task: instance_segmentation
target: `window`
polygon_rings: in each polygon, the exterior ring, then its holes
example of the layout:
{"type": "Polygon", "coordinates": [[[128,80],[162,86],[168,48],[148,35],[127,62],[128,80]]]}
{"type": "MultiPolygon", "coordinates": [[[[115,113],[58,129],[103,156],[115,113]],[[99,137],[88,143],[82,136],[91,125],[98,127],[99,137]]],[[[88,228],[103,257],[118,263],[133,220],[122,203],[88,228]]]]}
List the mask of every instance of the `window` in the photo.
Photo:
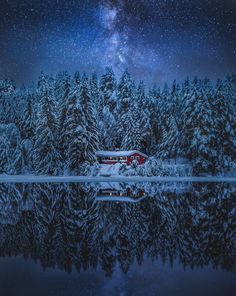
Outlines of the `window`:
{"type": "Polygon", "coordinates": [[[126,160],[127,158],[122,156],[118,159],[122,160],[126,160]]]}
{"type": "Polygon", "coordinates": [[[137,160],[137,161],[141,158],[138,156],[131,156],[131,160],[134,161],[132,160],[137,160]]]}
{"type": "Polygon", "coordinates": [[[103,162],[104,161],[109,161],[107,162],[111,161],[109,162],[116,161],[120,158],[116,157],[109,156],[107,157],[103,157],[101,158],[103,162]]]}

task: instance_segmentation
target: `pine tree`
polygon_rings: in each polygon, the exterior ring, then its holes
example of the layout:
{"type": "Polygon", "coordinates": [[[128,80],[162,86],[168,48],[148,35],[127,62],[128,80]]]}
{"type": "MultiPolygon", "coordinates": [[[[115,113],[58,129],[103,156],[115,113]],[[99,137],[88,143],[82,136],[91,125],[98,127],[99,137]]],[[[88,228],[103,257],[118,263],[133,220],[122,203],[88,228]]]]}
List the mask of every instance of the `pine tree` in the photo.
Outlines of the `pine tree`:
{"type": "Polygon", "coordinates": [[[21,129],[23,134],[22,137],[25,139],[33,139],[35,131],[35,121],[36,119],[34,107],[34,98],[33,94],[27,93],[25,100],[26,100],[26,105],[23,112],[22,119],[21,129]]]}
{"type": "Polygon", "coordinates": [[[74,75],[74,80],[73,78],[75,86],[80,87],[81,85],[81,77],[79,72],[77,71],[74,75]]]}
{"type": "Polygon", "coordinates": [[[34,154],[34,163],[35,169],[38,174],[45,174],[54,175],[59,172],[60,162],[60,155],[58,149],[59,140],[57,137],[58,127],[56,119],[56,105],[49,82],[49,78],[45,76],[41,76],[39,83],[39,88],[40,100],[38,110],[36,125],[35,141],[34,154]]]}
{"type": "Polygon", "coordinates": [[[147,154],[152,155],[157,154],[158,144],[160,142],[161,134],[161,125],[160,118],[161,120],[160,108],[159,103],[160,105],[160,98],[161,94],[160,93],[160,89],[155,86],[149,91],[148,98],[149,102],[150,118],[151,131],[150,138],[150,147],[146,147],[148,148],[147,154]]]}
{"type": "Polygon", "coordinates": [[[185,149],[187,158],[193,162],[194,174],[210,173],[215,174],[217,171],[217,163],[218,159],[217,150],[217,133],[214,124],[213,112],[211,104],[212,96],[212,87],[209,81],[205,79],[203,81],[195,79],[194,86],[195,87],[193,99],[191,105],[187,108],[186,119],[184,129],[184,137],[185,149]],[[188,145],[185,144],[188,140],[188,145]]]}
{"type": "Polygon", "coordinates": [[[183,124],[181,132],[181,148],[180,148],[184,156],[187,157],[187,151],[191,143],[191,141],[193,137],[193,131],[195,126],[195,122],[196,114],[200,111],[200,107],[198,99],[199,94],[198,89],[198,83],[199,83],[197,78],[195,78],[187,92],[185,96],[183,96],[183,106],[182,108],[183,112],[182,111],[183,120],[182,118],[183,124]]]}
{"type": "Polygon", "coordinates": [[[158,100],[158,105],[160,117],[159,119],[160,121],[160,135],[157,152],[157,156],[162,158],[166,158],[169,153],[168,149],[169,149],[168,143],[169,139],[170,132],[170,126],[169,119],[170,121],[170,116],[173,116],[170,111],[170,90],[167,84],[165,84],[161,92],[159,102],[158,100]]]}
{"type": "Polygon", "coordinates": [[[213,112],[214,127],[217,132],[217,140],[216,140],[218,160],[218,171],[228,170],[232,167],[232,163],[236,160],[236,140],[235,142],[236,136],[236,118],[234,110],[234,106],[227,96],[227,92],[226,94],[224,90],[229,88],[229,86],[225,86],[221,80],[218,80],[216,85],[214,97],[211,102],[212,107],[214,114],[213,112]]]}
{"type": "Polygon", "coordinates": [[[103,105],[108,107],[110,112],[114,112],[115,109],[117,105],[116,88],[116,81],[114,73],[112,69],[110,68],[106,68],[105,73],[101,78],[100,83],[100,95],[101,97],[100,101],[103,102],[103,105]]]}
{"type": "Polygon", "coordinates": [[[139,86],[138,87],[136,96],[135,100],[137,103],[137,108],[136,112],[139,112],[140,130],[140,132],[142,136],[141,150],[145,152],[147,152],[148,147],[151,145],[151,141],[150,137],[151,133],[151,124],[150,107],[150,103],[145,93],[145,87],[143,82],[140,82],[139,86]]]}
{"type": "Polygon", "coordinates": [[[54,90],[56,102],[59,110],[59,120],[58,131],[59,143],[61,158],[63,162],[66,162],[66,158],[65,155],[68,149],[67,143],[64,137],[65,137],[66,132],[65,127],[65,123],[67,119],[68,115],[67,113],[68,103],[71,86],[71,79],[67,72],[64,72],[59,75],[55,83],[55,90],[54,90]]]}
{"type": "MultiPolygon", "coordinates": [[[[99,97],[100,93],[99,92],[99,88],[98,79],[95,73],[93,73],[92,76],[89,81],[89,88],[91,100],[96,111],[100,108],[100,102],[99,97]]],[[[96,118],[98,115],[99,114],[96,114],[96,118]]],[[[98,113],[97,111],[96,113],[98,113]]]]}
{"type": "Polygon", "coordinates": [[[117,143],[117,147],[121,146],[122,141],[126,134],[126,122],[128,122],[128,120],[126,120],[127,114],[132,107],[132,106],[134,99],[135,87],[130,75],[127,70],[123,73],[118,86],[118,114],[119,114],[117,126],[117,136],[118,134],[117,143]]]}
{"type": "Polygon", "coordinates": [[[179,96],[180,89],[178,84],[174,81],[170,92],[168,88],[165,89],[165,108],[163,109],[162,120],[162,128],[161,126],[162,134],[162,142],[159,148],[159,156],[166,158],[172,158],[176,159],[180,154],[180,146],[179,142],[180,138],[180,134],[182,127],[182,120],[179,115],[181,112],[181,108],[182,108],[179,96]]]}
{"type": "Polygon", "coordinates": [[[99,116],[99,127],[100,141],[105,149],[114,149],[115,147],[116,136],[115,132],[117,119],[117,107],[116,86],[116,82],[114,74],[112,68],[106,68],[106,73],[102,77],[100,83],[100,88],[99,105],[97,109],[99,116]]]}
{"type": "Polygon", "coordinates": [[[10,146],[7,140],[4,136],[1,136],[0,139],[0,173],[6,173],[8,168],[9,160],[9,156],[8,154],[10,150],[10,146]]]}
{"type": "Polygon", "coordinates": [[[123,122],[126,132],[121,145],[122,149],[127,150],[142,150],[142,145],[144,141],[144,136],[146,135],[142,133],[142,123],[140,119],[140,114],[138,106],[135,104],[133,108],[127,113],[125,117],[122,117],[126,120],[123,122]]]}
{"type": "Polygon", "coordinates": [[[84,138],[83,139],[83,143],[84,147],[83,152],[84,161],[89,161],[87,162],[94,163],[96,160],[96,156],[95,152],[98,150],[99,142],[98,137],[98,133],[96,119],[94,106],[91,99],[88,87],[88,82],[87,78],[84,78],[82,84],[80,94],[80,101],[79,101],[81,108],[81,132],[84,138]]]}
{"type": "Polygon", "coordinates": [[[66,129],[65,139],[68,144],[68,150],[66,153],[66,169],[68,173],[72,173],[79,174],[80,170],[80,166],[84,161],[88,160],[85,155],[87,152],[85,144],[90,141],[89,137],[90,135],[86,129],[85,123],[83,119],[82,109],[80,103],[80,99],[81,91],[77,84],[75,85],[71,92],[69,97],[68,114],[67,120],[65,124],[66,129]]]}

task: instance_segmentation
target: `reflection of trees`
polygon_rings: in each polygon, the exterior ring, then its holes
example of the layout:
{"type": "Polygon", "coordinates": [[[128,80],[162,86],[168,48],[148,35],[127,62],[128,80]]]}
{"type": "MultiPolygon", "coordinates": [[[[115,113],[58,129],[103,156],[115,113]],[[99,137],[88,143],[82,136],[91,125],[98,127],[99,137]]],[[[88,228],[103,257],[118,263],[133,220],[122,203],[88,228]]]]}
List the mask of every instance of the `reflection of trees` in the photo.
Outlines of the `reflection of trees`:
{"type": "MultiPolygon", "coordinates": [[[[184,267],[192,267],[210,265],[216,268],[220,266],[228,270],[235,270],[236,248],[236,227],[235,200],[236,188],[231,185],[222,184],[196,185],[192,187],[191,191],[178,194],[174,192],[157,190],[158,185],[153,184],[145,185],[148,197],[139,203],[99,202],[95,201],[96,189],[76,184],[62,184],[10,185],[0,184],[0,191],[0,252],[1,256],[12,256],[20,254],[35,260],[39,260],[44,268],[56,266],[63,270],[70,271],[74,265],[78,271],[89,268],[96,268],[98,263],[107,275],[111,275],[117,262],[125,274],[135,260],[141,265],[145,255],[156,261],[159,257],[163,262],[167,261],[172,264],[178,258],[184,267]]],[[[139,189],[140,185],[133,185],[133,191],[139,189]]]]}

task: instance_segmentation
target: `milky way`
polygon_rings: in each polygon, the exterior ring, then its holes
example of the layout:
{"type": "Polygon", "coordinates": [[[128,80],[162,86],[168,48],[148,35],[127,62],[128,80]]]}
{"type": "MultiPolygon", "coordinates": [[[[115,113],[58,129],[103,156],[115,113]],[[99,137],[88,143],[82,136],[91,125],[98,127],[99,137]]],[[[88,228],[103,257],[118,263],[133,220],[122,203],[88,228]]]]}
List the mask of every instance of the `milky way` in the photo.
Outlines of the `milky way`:
{"type": "Polygon", "coordinates": [[[95,72],[100,76],[106,66],[112,66],[116,74],[120,75],[126,68],[132,73],[136,80],[143,79],[150,83],[158,83],[169,82],[174,79],[181,80],[188,76],[208,76],[214,79],[222,77],[227,73],[235,72],[236,66],[236,1],[232,0],[223,1],[198,0],[200,1],[186,0],[175,1],[171,0],[148,1],[114,0],[87,0],[83,1],[69,0],[65,1],[59,0],[34,1],[30,0],[1,0],[0,5],[0,78],[13,78],[19,83],[28,83],[37,78],[41,71],[49,73],[55,73],[66,70],[72,73],[77,70],[88,73],[95,72]]]}

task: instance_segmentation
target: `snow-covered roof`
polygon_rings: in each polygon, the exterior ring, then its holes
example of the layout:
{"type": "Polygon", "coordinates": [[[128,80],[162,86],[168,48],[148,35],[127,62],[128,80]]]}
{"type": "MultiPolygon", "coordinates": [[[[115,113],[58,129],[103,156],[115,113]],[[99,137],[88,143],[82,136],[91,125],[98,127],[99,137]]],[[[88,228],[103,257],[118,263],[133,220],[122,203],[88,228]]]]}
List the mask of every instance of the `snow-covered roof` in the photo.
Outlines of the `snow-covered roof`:
{"type": "Polygon", "coordinates": [[[104,151],[100,150],[102,151],[97,151],[96,154],[97,156],[102,157],[115,157],[126,156],[130,156],[136,153],[137,153],[147,158],[148,156],[145,154],[137,150],[119,151],[121,150],[117,151],[104,151]]]}

